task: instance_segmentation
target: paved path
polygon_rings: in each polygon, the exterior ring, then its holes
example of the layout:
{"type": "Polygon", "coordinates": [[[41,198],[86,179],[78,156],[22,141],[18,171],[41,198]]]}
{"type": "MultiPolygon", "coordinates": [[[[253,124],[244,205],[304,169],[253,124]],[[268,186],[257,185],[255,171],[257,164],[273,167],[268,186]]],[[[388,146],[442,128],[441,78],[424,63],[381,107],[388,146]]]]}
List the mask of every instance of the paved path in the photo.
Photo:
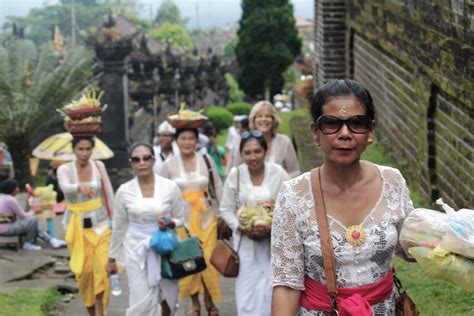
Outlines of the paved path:
{"type": "MultiPolygon", "coordinates": [[[[53,249],[46,243],[39,240],[39,244],[44,248],[40,251],[27,251],[23,250],[19,252],[4,247],[0,248],[0,292],[13,291],[20,288],[29,288],[44,289],[52,287],[58,288],[65,292],[75,292],[75,294],[65,294],[62,300],[50,315],[63,315],[74,316],[87,315],[77,290],[77,286],[73,275],[68,269],[68,252],[66,248],[60,249],[53,249]]],[[[231,316],[236,315],[234,293],[234,279],[221,278],[223,300],[216,304],[222,316],[231,316]]],[[[111,296],[108,316],[124,316],[128,304],[128,287],[125,273],[121,281],[123,292],[121,296],[111,296]]],[[[176,316],[186,316],[190,309],[190,301],[179,302],[179,307],[176,316]]],[[[61,224],[62,216],[60,215],[55,218],[56,231],[59,239],[65,235],[61,224]]],[[[39,220],[40,229],[46,229],[45,221],[39,220]]],[[[22,206],[25,202],[25,195],[18,198],[22,206]]],[[[207,315],[202,302],[201,315],[207,315]]]]}

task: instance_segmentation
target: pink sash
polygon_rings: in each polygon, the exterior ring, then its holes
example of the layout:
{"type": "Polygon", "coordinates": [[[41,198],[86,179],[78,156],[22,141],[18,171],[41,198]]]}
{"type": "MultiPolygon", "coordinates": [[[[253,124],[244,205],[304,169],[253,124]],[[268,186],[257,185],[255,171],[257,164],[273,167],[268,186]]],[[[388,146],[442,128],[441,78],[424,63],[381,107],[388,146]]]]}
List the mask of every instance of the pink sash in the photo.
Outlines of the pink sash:
{"type": "MultiPolygon", "coordinates": [[[[393,280],[393,270],[392,270],[378,281],[369,285],[353,288],[339,288],[336,299],[338,310],[340,316],[349,316],[353,315],[364,316],[373,316],[371,305],[377,304],[382,302],[390,296],[393,290],[394,283],[393,280]]],[[[326,286],[321,284],[308,277],[305,277],[304,285],[306,290],[302,293],[299,305],[307,309],[328,312],[332,311],[329,294],[328,296],[326,286]]]]}

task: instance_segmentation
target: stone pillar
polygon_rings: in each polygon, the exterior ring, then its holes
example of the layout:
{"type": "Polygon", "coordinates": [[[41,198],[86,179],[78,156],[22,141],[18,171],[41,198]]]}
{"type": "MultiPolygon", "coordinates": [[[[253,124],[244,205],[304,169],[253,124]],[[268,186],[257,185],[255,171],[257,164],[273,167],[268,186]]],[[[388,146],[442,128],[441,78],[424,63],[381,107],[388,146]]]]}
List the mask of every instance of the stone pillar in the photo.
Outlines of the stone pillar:
{"type": "Polygon", "coordinates": [[[345,49],[346,47],[346,0],[314,0],[315,10],[315,54],[316,76],[317,86],[320,86],[332,79],[345,78],[346,74],[345,49]]]}

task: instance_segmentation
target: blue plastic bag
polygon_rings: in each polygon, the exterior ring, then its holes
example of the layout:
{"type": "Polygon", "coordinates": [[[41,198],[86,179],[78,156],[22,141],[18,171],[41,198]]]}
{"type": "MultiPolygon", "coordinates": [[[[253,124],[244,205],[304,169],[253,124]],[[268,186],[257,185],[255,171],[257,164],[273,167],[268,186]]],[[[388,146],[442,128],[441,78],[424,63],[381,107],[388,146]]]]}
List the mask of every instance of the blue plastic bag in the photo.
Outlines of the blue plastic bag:
{"type": "Polygon", "coordinates": [[[176,233],[172,231],[167,229],[163,230],[158,229],[153,235],[150,241],[150,247],[156,252],[161,255],[168,254],[172,252],[176,249],[178,245],[178,241],[176,233]]]}

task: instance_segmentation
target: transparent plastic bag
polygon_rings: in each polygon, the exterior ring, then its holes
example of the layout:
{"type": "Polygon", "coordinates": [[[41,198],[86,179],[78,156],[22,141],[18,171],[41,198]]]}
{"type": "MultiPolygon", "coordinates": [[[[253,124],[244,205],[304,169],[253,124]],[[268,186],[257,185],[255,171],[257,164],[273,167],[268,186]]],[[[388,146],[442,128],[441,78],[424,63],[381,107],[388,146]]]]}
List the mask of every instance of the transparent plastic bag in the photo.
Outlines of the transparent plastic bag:
{"type": "Polygon", "coordinates": [[[461,209],[456,212],[455,210],[444,203],[442,199],[437,199],[436,204],[441,205],[446,212],[447,216],[446,234],[444,234],[440,244],[443,248],[452,252],[469,258],[474,259],[474,210],[468,209],[461,209]]]}
{"type": "Polygon", "coordinates": [[[447,225],[447,215],[444,213],[429,209],[419,208],[414,210],[408,215],[403,224],[400,234],[400,243],[404,251],[408,254],[408,249],[412,247],[419,246],[430,248],[434,248],[440,244],[443,237],[446,233],[447,225]]]}
{"type": "Polygon", "coordinates": [[[426,274],[434,278],[445,280],[459,286],[468,292],[474,292],[474,260],[469,259],[452,253],[438,246],[434,250],[426,247],[413,247],[409,249],[409,253],[414,257],[421,268],[426,274]]]}
{"type": "Polygon", "coordinates": [[[156,252],[161,255],[169,254],[175,250],[178,246],[178,241],[176,233],[168,229],[162,230],[158,229],[153,235],[150,241],[150,247],[156,252]]]}

